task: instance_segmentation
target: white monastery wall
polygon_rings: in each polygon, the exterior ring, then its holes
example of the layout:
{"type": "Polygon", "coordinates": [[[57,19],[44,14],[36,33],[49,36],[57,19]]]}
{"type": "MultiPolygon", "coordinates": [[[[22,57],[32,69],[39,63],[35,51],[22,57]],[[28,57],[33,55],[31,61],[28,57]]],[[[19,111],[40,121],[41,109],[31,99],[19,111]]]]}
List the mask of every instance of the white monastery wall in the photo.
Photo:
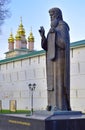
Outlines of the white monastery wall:
{"type": "Polygon", "coordinates": [[[78,48],[71,50],[71,76],[70,80],[71,86],[71,105],[74,111],[75,110],[79,110],[85,112],[85,47],[80,47],[82,48],[78,48]]]}
{"type": "Polygon", "coordinates": [[[27,59],[20,60],[18,61],[5,64],[1,65],[0,74],[0,88],[2,92],[2,95],[0,95],[2,100],[2,107],[3,109],[7,109],[9,108],[10,100],[16,100],[17,102],[17,109],[32,109],[30,108],[31,106],[31,94],[28,86],[31,82],[31,84],[35,83],[36,85],[36,87],[34,93],[34,109],[45,109],[47,105],[47,100],[46,81],[46,76],[45,59],[45,55],[43,56],[35,57],[27,59]]]}
{"type": "MultiPolygon", "coordinates": [[[[28,86],[30,83],[33,84],[35,83],[36,84],[36,88],[34,92],[34,109],[45,109],[47,105],[47,87],[46,76],[45,55],[39,55],[41,56],[36,56],[25,59],[23,59],[0,65],[0,89],[1,93],[0,95],[0,99],[2,102],[2,108],[5,109],[10,109],[10,100],[16,100],[16,109],[31,109],[31,93],[28,86]]],[[[70,54],[71,59],[70,57],[71,62],[70,66],[71,70],[70,83],[71,89],[70,93],[71,99],[71,104],[72,110],[79,110],[85,112],[85,47],[81,47],[79,48],[75,48],[71,49],[70,54]]]]}

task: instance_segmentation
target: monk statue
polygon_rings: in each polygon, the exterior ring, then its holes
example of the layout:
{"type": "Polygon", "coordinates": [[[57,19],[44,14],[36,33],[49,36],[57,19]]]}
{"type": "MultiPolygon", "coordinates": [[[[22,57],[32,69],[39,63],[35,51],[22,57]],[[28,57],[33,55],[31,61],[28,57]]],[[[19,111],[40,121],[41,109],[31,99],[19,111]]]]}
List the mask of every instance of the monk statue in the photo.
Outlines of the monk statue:
{"type": "Polygon", "coordinates": [[[58,8],[53,8],[49,10],[50,17],[51,21],[51,27],[47,35],[47,38],[45,35],[45,31],[43,26],[40,27],[39,32],[41,36],[41,44],[42,48],[46,51],[46,60],[47,78],[47,82],[48,100],[48,105],[47,109],[50,110],[66,111],[65,110],[69,111],[71,110],[70,105],[70,43],[69,32],[69,28],[68,24],[64,21],[63,22],[62,11],[58,8]]]}

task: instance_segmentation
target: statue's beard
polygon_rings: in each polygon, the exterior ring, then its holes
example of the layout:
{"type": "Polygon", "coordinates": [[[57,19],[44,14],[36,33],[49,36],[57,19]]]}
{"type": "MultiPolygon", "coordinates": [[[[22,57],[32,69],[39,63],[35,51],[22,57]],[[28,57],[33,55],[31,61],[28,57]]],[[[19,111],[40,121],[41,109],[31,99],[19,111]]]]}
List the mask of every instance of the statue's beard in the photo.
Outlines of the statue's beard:
{"type": "Polygon", "coordinates": [[[51,21],[51,28],[53,28],[57,27],[58,23],[58,20],[56,19],[52,20],[51,21]]]}

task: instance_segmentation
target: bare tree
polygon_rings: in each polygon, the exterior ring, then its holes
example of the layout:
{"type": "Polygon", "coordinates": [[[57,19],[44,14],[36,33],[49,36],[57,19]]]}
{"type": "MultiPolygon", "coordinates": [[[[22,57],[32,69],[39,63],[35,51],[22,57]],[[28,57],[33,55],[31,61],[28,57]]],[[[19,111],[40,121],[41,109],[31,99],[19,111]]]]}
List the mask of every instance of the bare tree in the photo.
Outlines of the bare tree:
{"type": "Polygon", "coordinates": [[[10,16],[10,11],[9,13],[8,5],[10,2],[10,0],[0,0],[0,27],[4,22],[4,20],[10,16]]]}

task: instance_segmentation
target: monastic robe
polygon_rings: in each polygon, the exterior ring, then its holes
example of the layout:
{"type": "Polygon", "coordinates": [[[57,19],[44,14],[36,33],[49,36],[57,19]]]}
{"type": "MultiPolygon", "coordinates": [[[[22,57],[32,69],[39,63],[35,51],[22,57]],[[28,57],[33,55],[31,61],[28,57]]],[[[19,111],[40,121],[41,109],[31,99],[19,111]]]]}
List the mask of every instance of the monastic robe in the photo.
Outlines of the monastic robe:
{"type": "Polygon", "coordinates": [[[51,32],[49,30],[47,37],[47,38],[42,39],[41,44],[43,49],[46,50],[46,59],[47,77],[47,81],[48,99],[48,105],[50,105],[54,107],[56,107],[57,110],[68,110],[70,107],[70,75],[70,46],[69,33],[69,29],[68,24],[61,20],[58,24],[56,28],[55,27],[55,31],[51,32]]]}

